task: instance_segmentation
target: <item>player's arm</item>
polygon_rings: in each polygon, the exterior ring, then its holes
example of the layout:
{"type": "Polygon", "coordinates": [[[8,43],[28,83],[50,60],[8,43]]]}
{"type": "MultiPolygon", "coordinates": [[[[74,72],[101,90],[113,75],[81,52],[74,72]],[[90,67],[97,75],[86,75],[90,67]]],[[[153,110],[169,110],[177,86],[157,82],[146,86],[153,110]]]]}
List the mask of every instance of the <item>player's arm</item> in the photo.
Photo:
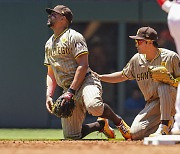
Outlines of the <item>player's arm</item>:
{"type": "Polygon", "coordinates": [[[100,75],[98,76],[101,81],[111,83],[117,83],[122,82],[128,80],[128,79],[125,75],[124,76],[122,71],[121,71],[119,72],[115,72],[110,74],[106,74],[100,75]]]}
{"type": "Polygon", "coordinates": [[[54,75],[52,68],[49,64],[48,67],[48,71],[47,71],[46,86],[47,86],[46,93],[46,104],[47,110],[51,113],[52,98],[56,87],[57,85],[54,75]]]}
{"type": "Polygon", "coordinates": [[[46,92],[46,96],[48,96],[52,97],[54,93],[57,83],[56,82],[52,68],[50,65],[48,65],[48,69],[46,83],[47,87],[46,92]]]}
{"type": "Polygon", "coordinates": [[[163,10],[168,13],[171,7],[172,3],[171,1],[167,0],[157,0],[158,3],[162,9],[163,10]]]}
{"type": "Polygon", "coordinates": [[[76,90],[80,87],[84,79],[87,72],[88,66],[88,55],[86,51],[85,53],[77,57],[76,56],[76,61],[78,65],[77,70],[76,70],[74,78],[70,87],[71,89],[76,90]]]}

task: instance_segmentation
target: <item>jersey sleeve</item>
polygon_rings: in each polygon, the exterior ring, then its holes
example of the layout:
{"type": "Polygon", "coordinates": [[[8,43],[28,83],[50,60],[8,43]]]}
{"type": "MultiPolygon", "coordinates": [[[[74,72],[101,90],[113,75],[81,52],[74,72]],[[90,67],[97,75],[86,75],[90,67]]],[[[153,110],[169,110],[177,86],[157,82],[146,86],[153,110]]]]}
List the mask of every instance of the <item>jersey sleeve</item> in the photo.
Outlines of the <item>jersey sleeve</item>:
{"type": "Polygon", "coordinates": [[[85,39],[81,34],[78,33],[72,37],[73,41],[72,39],[73,44],[72,49],[73,47],[72,54],[73,54],[75,58],[79,57],[79,56],[84,54],[88,54],[88,50],[87,45],[85,39]]]}
{"type": "Polygon", "coordinates": [[[122,72],[123,70],[123,75],[125,76],[130,80],[134,80],[135,78],[134,71],[133,60],[134,62],[134,57],[131,58],[131,59],[123,69],[122,72]]]}
{"type": "Polygon", "coordinates": [[[173,75],[175,78],[180,77],[180,59],[179,55],[175,53],[172,59],[173,67],[173,75]]]}

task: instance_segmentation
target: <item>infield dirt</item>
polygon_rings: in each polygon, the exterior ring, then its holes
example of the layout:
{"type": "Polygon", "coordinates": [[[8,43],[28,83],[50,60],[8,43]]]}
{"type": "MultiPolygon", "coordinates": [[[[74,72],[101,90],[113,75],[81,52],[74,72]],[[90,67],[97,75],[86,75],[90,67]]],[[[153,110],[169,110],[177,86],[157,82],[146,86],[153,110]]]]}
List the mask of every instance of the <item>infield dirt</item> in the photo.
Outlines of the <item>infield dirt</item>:
{"type": "Polygon", "coordinates": [[[164,154],[179,154],[180,152],[180,144],[172,145],[161,145],[157,146],[149,145],[143,145],[143,141],[113,141],[91,140],[71,141],[64,140],[62,141],[0,141],[0,154],[54,154],[52,153],[61,154],[113,154],[164,154]]]}

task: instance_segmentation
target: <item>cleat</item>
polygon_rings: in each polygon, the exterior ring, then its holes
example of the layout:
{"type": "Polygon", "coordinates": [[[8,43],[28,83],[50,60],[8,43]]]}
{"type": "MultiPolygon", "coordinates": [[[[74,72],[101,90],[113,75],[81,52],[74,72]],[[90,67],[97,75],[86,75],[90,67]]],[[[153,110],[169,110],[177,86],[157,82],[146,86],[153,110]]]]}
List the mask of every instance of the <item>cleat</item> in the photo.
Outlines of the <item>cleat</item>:
{"type": "Polygon", "coordinates": [[[155,133],[149,135],[149,137],[153,137],[163,135],[169,135],[169,130],[168,126],[164,125],[165,124],[160,124],[159,127],[155,133]]]}
{"type": "Polygon", "coordinates": [[[175,122],[173,127],[171,131],[171,134],[174,135],[180,135],[180,127],[177,122],[175,122]]]}
{"type": "Polygon", "coordinates": [[[170,133],[173,127],[175,120],[174,121],[174,116],[171,116],[171,120],[170,118],[168,125],[168,129],[169,133],[170,133]]]}
{"type": "Polygon", "coordinates": [[[162,135],[170,135],[171,133],[172,127],[173,129],[174,122],[174,118],[172,115],[171,118],[169,121],[168,126],[164,125],[165,124],[160,124],[159,127],[155,133],[148,135],[151,137],[162,135]]]}
{"type": "Polygon", "coordinates": [[[123,137],[127,140],[127,139],[131,139],[130,127],[126,124],[124,120],[122,119],[119,125],[116,126],[121,133],[123,137]]]}
{"type": "Polygon", "coordinates": [[[110,127],[107,119],[98,117],[97,121],[104,121],[105,123],[104,128],[99,132],[103,132],[106,137],[110,139],[111,139],[115,138],[115,134],[114,129],[110,127]]]}

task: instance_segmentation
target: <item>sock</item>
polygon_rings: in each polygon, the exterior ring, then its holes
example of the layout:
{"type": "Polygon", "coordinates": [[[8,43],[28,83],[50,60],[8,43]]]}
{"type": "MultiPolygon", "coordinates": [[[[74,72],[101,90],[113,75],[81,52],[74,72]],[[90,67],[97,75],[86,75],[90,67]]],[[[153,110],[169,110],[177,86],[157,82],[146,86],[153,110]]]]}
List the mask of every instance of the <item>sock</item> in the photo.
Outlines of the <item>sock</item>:
{"type": "Polygon", "coordinates": [[[82,132],[81,130],[82,136],[81,138],[82,138],[91,133],[95,131],[101,131],[104,127],[105,123],[102,119],[101,121],[99,121],[92,123],[88,124],[84,124],[82,127],[82,132]]]}
{"type": "Polygon", "coordinates": [[[169,120],[161,120],[161,124],[163,124],[167,126],[168,126],[169,120]]]}

